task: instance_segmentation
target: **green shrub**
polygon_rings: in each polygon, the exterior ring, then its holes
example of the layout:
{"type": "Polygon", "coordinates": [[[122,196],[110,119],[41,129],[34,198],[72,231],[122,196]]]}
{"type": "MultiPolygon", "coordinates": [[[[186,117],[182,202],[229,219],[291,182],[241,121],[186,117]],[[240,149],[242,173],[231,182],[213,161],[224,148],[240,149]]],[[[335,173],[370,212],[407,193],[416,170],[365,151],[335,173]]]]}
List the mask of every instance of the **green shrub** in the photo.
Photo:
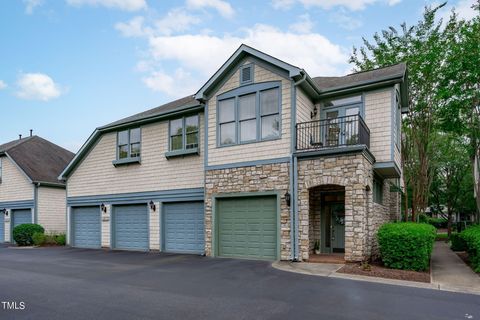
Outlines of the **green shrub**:
{"type": "Polygon", "coordinates": [[[430,218],[430,216],[429,218],[426,214],[422,213],[423,214],[419,214],[418,219],[419,223],[428,223],[430,218]]]}
{"type": "Polygon", "coordinates": [[[466,249],[466,244],[464,240],[462,238],[459,233],[452,233],[450,238],[451,244],[451,249],[454,251],[465,251],[466,249]]]}
{"type": "Polygon", "coordinates": [[[480,225],[479,225],[469,227],[462,232],[461,232],[460,236],[465,242],[466,246],[466,250],[468,253],[469,259],[473,267],[476,272],[480,272],[480,225]]]}
{"type": "Polygon", "coordinates": [[[448,234],[446,233],[437,233],[436,236],[436,241],[444,241],[448,240],[448,234]]]}
{"type": "Polygon", "coordinates": [[[443,218],[429,218],[427,222],[433,226],[438,229],[441,228],[447,228],[448,226],[448,220],[443,218]]]}
{"type": "Polygon", "coordinates": [[[420,223],[403,222],[401,223],[388,223],[381,226],[377,234],[382,261],[388,267],[396,269],[413,270],[419,271],[428,269],[431,254],[436,235],[436,231],[434,227],[428,224],[420,223]]]}
{"type": "Polygon", "coordinates": [[[17,245],[22,246],[28,246],[33,244],[34,243],[32,237],[34,233],[44,233],[44,228],[41,226],[37,224],[23,224],[16,226],[13,230],[13,238],[17,245]]]}
{"type": "Polygon", "coordinates": [[[33,244],[37,246],[40,246],[44,244],[45,242],[45,234],[40,232],[35,232],[32,236],[33,244]]]}
{"type": "Polygon", "coordinates": [[[54,236],[55,240],[55,241],[57,245],[61,246],[65,246],[66,244],[66,235],[64,234],[58,234],[54,236]]]}
{"type": "Polygon", "coordinates": [[[48,234],[46,234],[45,243],[45,245],[52,246],[56,245],[55,236],[54,234],[50,233],[48,234]]]}

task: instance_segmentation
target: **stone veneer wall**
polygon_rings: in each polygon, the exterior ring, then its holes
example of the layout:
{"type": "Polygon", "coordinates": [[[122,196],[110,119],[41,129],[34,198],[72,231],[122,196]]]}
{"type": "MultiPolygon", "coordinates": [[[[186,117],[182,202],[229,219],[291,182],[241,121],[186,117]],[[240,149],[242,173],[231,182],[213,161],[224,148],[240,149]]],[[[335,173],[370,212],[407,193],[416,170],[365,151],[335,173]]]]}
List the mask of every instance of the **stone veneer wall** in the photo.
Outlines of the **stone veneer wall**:
{"type": "Polygon", "coordinates": [[[285,203],[284,195],[289,188],[289,163],[282,163],[278,164],[269,164],[226,169],[207,170],[205,174],[205,251],[208,256],[213,256],[212,243],[212,236],[213,232],[212,223],[212,196],[216,194],[246,192],[277,191],[281,194],[280,233],[280,246],[281,260],[289,260],[291,251],[290,230],[290,209],[285,203]]]}
{"type": "Polygon", "coordinates": [[[298,207],[299,225],[299,242],[300,258],[305,260],[309,258],[309,249],[310,245],[309,232],[310,188],[322,185],[336,185],[345,187],[345,260],[350,261],[361,261],[369,257],[369,232],[370,232],[368,215],[372,199],[371,192],[365,190],[368,184],[372,189],[372,165],[363,153],[358,154],[310,159],[299,159],[298,166],[298,189],[299,203],[298,207]]]}

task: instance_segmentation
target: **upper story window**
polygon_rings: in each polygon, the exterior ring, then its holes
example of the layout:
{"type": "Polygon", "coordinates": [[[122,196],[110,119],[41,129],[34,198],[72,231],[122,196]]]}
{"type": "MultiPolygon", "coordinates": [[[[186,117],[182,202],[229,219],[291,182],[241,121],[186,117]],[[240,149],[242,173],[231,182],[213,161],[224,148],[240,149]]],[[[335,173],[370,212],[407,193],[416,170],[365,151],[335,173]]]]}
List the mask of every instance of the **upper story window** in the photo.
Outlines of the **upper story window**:
{"type": "Polygon", "coordinates": [[[198,148],[199,140],[199,118],[197,114],[192,116],[184,117],[170,121],[170,138],[169,151],[176,151],[193,149],[198,148]]]}
{"type": "Polygon", "coordinates": [[[253,64],[246,64],[240,68],[240,85],[250,84],[253,83],[253,64]]]}
{"type": "Polygon", "coordinates": [[[224,146],[280,138],[280,82],[268,82],[239,88],[218,96],[218,105],[217,109],[218,117],[218,146],[224,146]]]}
{"type": "Polygon", "coordinates": [[[129,129],[122,131],[118,132],[117,139],[117,157],[120,161],[120,159],[136,158],[140,157],[141,153],[141,133],[140,128],[135,128],[133,129],[129,129]]]}
{"type": "Polygon", "coordinates": [[[0,183],[2,183],[2,168],[3,170],[2,163],[2,159],[0,156],[0,183]]]}

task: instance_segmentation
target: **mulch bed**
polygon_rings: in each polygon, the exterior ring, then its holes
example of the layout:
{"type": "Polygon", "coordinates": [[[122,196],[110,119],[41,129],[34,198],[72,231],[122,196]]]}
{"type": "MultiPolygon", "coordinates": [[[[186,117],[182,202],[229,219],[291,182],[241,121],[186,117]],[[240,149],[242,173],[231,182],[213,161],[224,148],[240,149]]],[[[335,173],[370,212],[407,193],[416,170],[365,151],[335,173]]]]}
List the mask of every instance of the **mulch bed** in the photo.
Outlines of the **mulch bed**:
{"type": "MultiPolygon", "coordinates": [[[[466,264],[475,272],[472,266],[467,252],[462,251],[460,252],[455,252],[464,262],[466,264]]],[[[480,274],[480,272],[476,272],[479,276],[480,274]]]]}
{"type": "Polygon", "coordinates": [[[379,263],[373,263],[369,265],[369,270],[365,270],[360,263],[348,263],[343,267],[336,272],[342,273],[358,275],[376,277],[392,279],[401,280],[422,282],[426,283],[430,283],[430,275],[429,271],[421,272],[405,270],[391,269],[384,266],[379,263]]]}

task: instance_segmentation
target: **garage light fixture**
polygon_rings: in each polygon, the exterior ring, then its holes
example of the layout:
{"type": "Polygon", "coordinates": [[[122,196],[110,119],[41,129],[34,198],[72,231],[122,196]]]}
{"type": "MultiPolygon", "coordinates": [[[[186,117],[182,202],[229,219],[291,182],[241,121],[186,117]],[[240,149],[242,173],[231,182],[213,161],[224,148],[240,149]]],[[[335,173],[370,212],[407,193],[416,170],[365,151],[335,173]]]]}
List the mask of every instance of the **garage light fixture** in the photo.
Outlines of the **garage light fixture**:
{"type": "Polygon", "coordinates": [[[106,213],[107,212],[107,208],[103,202],[100,207],[102,212],[106,213]]]}
{"type": "Polygon", "coordinates": [[[7,218],[8,216],[8,211],[5,207],[4,209],[0,210],[7,218]]]}
{"type": "Polygon", "coordinates": [[[287,191],[284,196],[285,198],[286,203],[289,207],[291,202],[291,197],[289,192],[287,191]]]}
{"type": "Polygon", "coordinates": [[[150,209],[155,212],[156,211],[156,207],[153,201],[151,200],[149,203],[150,209]]]}

